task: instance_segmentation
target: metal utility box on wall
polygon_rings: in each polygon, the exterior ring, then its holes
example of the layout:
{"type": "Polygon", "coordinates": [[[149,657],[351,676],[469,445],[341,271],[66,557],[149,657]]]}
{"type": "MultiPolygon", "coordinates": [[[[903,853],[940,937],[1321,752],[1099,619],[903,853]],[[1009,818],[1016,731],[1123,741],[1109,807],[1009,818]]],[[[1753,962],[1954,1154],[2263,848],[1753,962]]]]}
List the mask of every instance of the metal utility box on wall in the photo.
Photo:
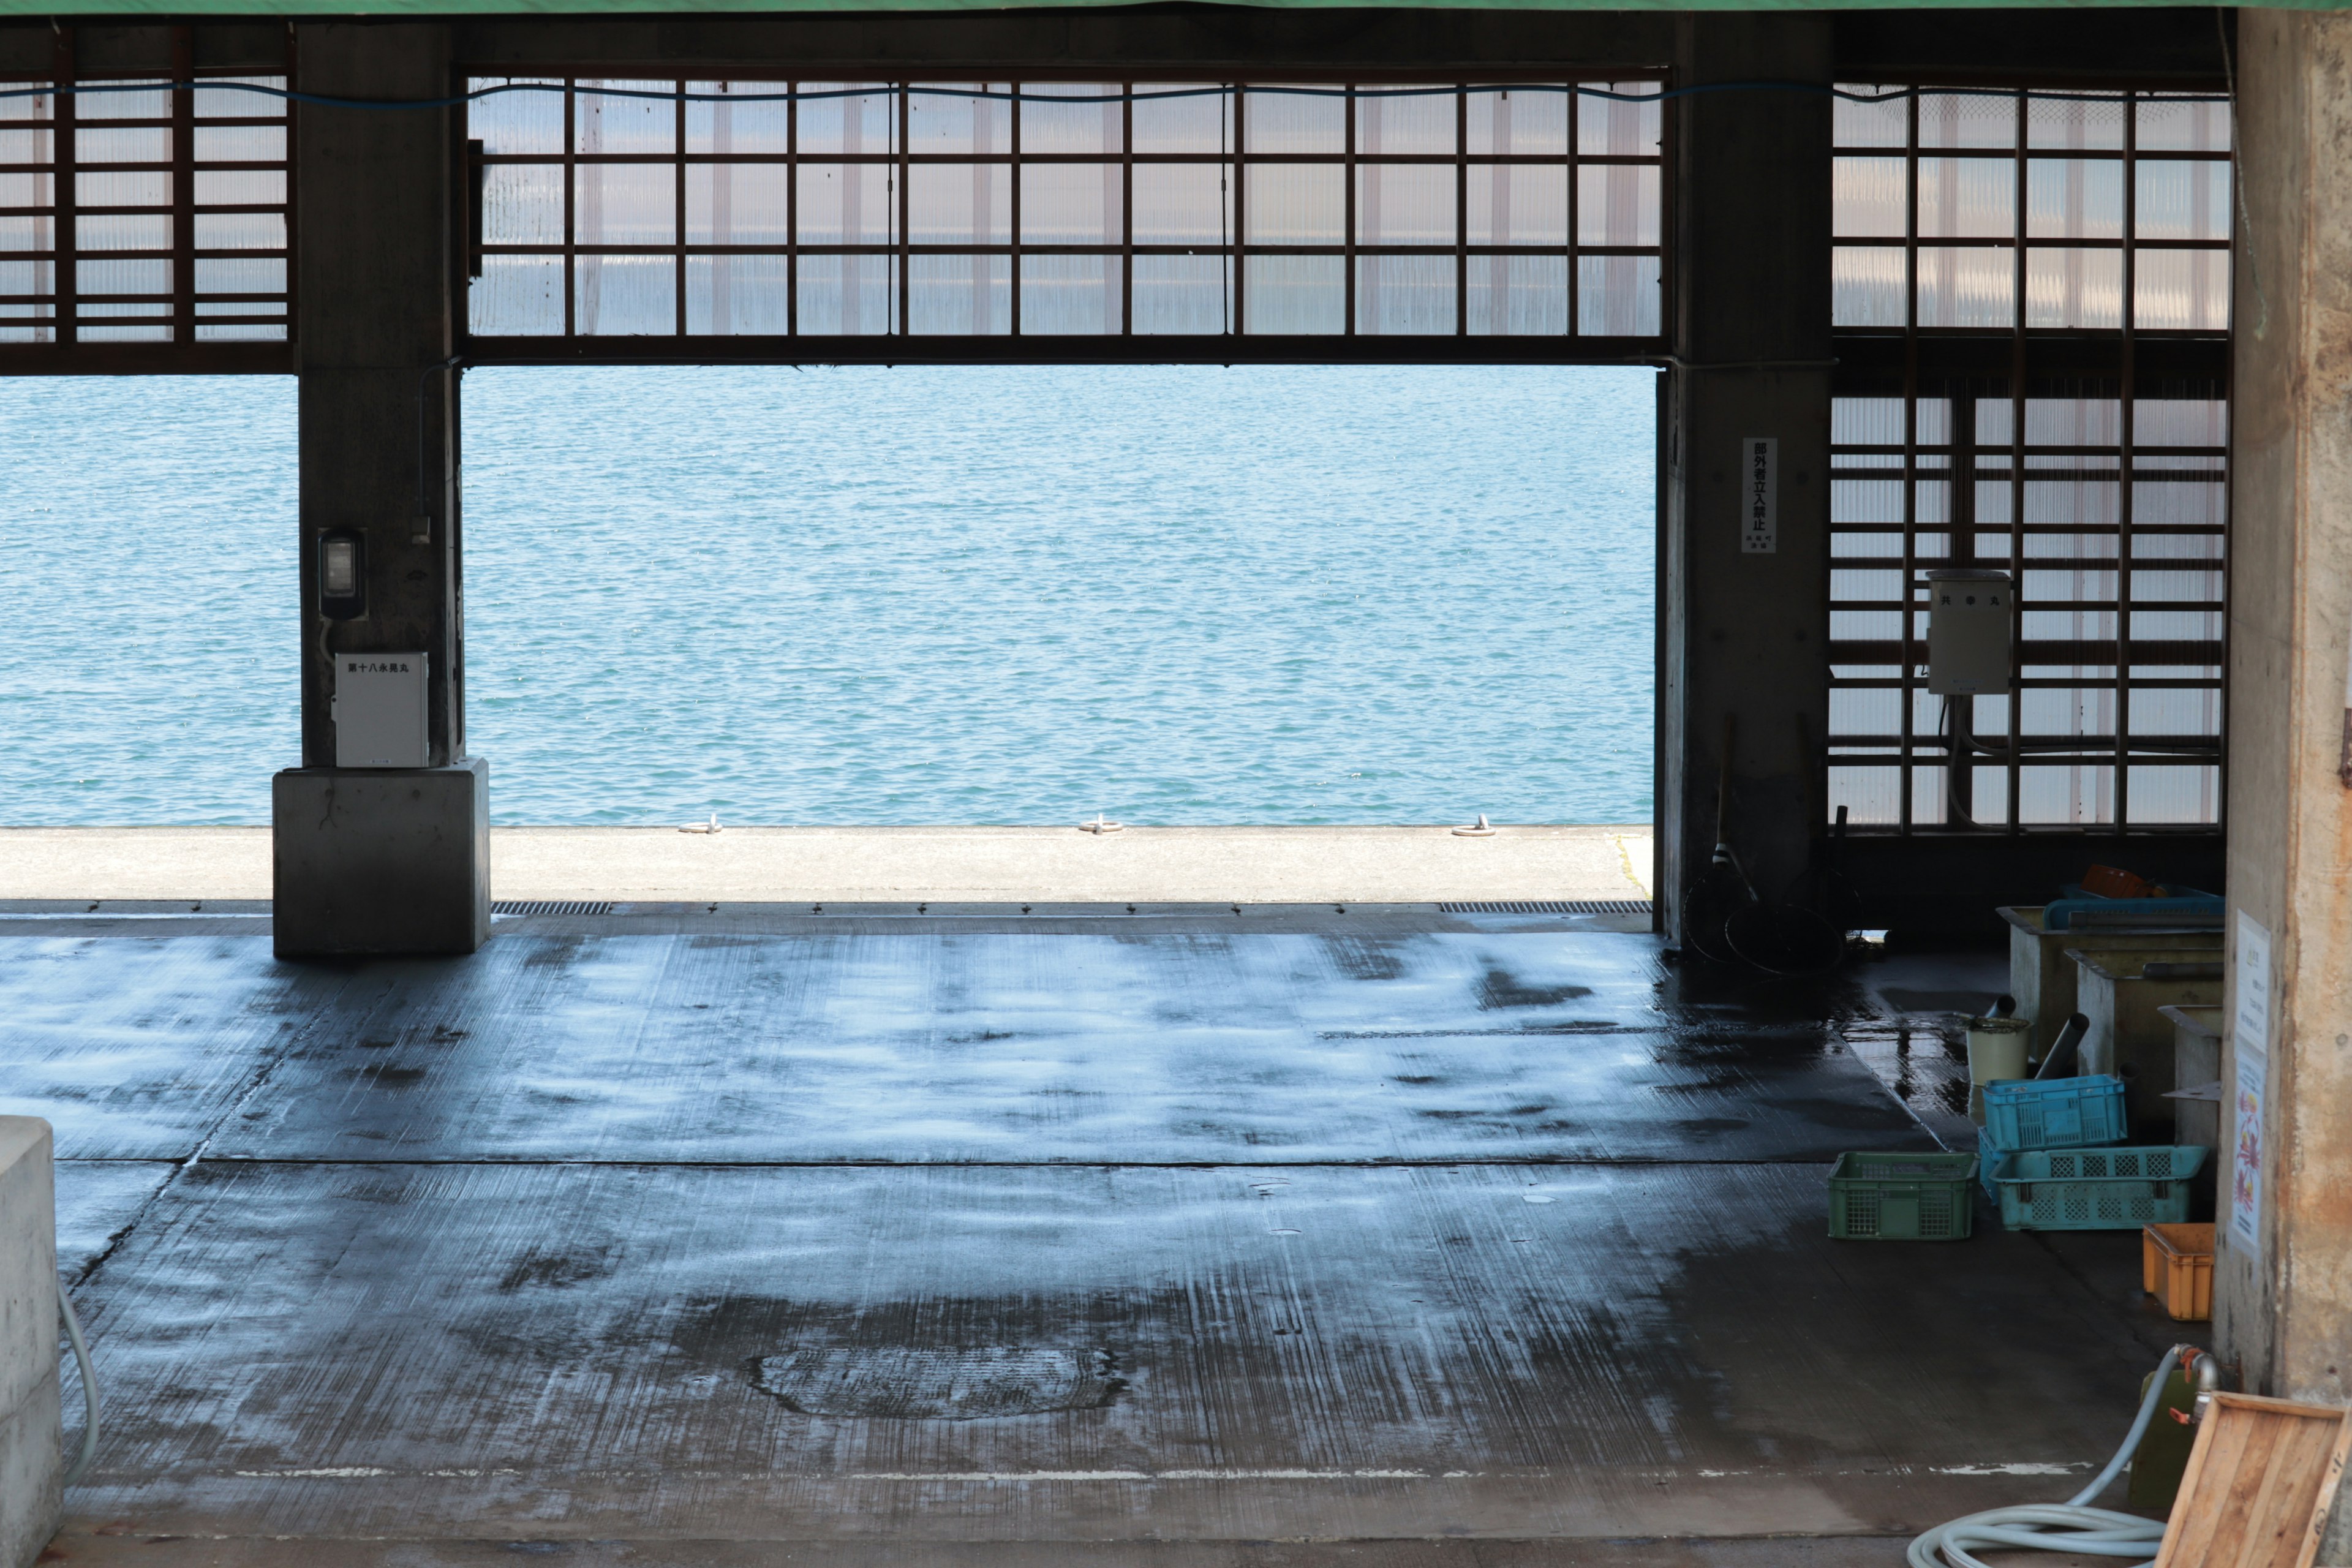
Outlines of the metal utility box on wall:
{"type": "Polygon", "coordinates": [[[336,654],[332,711],[336,740],[336,766],[342,768],[423,768],[429,765],[426,655],[421,652],[336,654]]]}
{"type": "Polygon", "coordinates": [[[1981,569],[1941,569],[1927,573],[1930,593],[1928,643],[1928,691],[1933,695],[1954,696],[2008,692],[2010,682],[2014,608],[2009,573],[1981,569]]]}

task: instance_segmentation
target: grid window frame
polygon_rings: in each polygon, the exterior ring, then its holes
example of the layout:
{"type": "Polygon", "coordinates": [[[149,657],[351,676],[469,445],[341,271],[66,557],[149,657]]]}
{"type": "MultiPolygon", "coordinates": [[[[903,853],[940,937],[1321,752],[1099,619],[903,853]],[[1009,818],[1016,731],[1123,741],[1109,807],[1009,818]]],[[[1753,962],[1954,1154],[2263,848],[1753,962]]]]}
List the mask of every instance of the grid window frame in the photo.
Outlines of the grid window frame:
{"type": "MultiPolygon", "coordinates": [[[[1944,146],[1922,135],[1922,103],[1961,94],[1921,86],[1846,90],[1899,94],[1900,144],[1884,111],[1835,146],[1839,250],[1903,250],[1899,322],[1851,284],[1867,272],[1840,258],[1840,372],[1833,407],[1830,584],[1831,726],[1823,762],[1831,815],[1844,806],[1858,832],[2220,832],[2225,815],[2229,453],[2228,304],[2234,135],[2227,103],[2214,95],[2149,91],[2044,95],[1968,89],[1979,137],[1993,138],[1988,106],[2006,105],[2010,125],[1995,145],[1944,146]],[[2012,573],[2018,617],[2008,693],[1948,700],[1927,694],[1927,569],[1983,566],[2012,573]],[[1922,310],[1923,250],[2007,251],[2010,315],[1999,322],[1957,325],[1922,310]],[[2030,261],[2036,247],[2113,257],[2114,309],[2099,322],[2034,321],[2030,261]],[[2136,275],[2147,257],[2215,256],[2219,293],[2188,327],[2147,323],[2136,275]],[[2112,218],[2070,213],[2075,233],[2034,228],[2037,165],[2062,166],[2079,195],[2089,170],[2111,168],[2112,218]],[[2138,198],[2184,165],[2206,234],[2146,235],[2138,198]],[[2004,159],[2008,227],[1953,221],[1955,171],[1995,168],[2004,159]],[[2031,106],[2047,96],[2115,121],[2106,146],[2038,141],[2031,106]],[[2190,123],[2192,146],[2141,146],[2142,125],[2169,116],[2190,123]],[[1895,226],[1885,174],[1900,162],[1900,232],[1895,226]],[[1922,222],[1922,190],[1942,198],[1942,223],[1922,222]]],[[[1999,206],[1979,175],[1977,211],[1999,206]]]]}
{"type": "MultiPolygon", "coordinates": [[[[493,135],[472,155],[491,190],[534,165],[560,171],[565,203],[560,236],[520,238],[492,203],[474,240],[471,270],[538,268],[564,304],[529,320],[476,287],[467,307],[469,339],[503,343],[559,338],[625,359],[632,340],[1048,338],[1055,344],[1170,337],[1449,340],[1468,358],[1474,338],[1553,340],[1564,361],[1665,342],[1666,152],[1660,105],[1624,106],[1650,117],[1646,151],[1585,146],[1578,105],[1610,101],[1568,91],[1565,77],[1522,84],[1381,81],[1308,84],[1314,98],[1269,83],[874,80],[664,78],[625,85],[678,96],[647,102],[671,116],[665,150],[583,153],[578,105],[619,82],[613,75],[473,76],[467,90],[518,81],[562,90],[562,142],[503,149],[493,135]],[[677,201],[667,243],[626,244],[583,237],[574,192],[582,167],[668,164],[677,201]],[[718,164],[779,167],[784,232],[745,245],[693,231],[686,193],[718,164]],[[581,268],[627,256],[667,258],[667,331],[609,331],[582,312],[581,268]],[[791,94],[782,135],[759,153],[722,152],[688,138],[689,93],[791,94]],[[1516,84],[1560,103],[1554,149],[1516,152],[1473,140],[1473,101],[1508,96],[1516,84]],[[812,237],[806,188],[819,173],[845,183],[879,169],[886,221],[881,232],[812,237]],[[1580,232],[1577,205],[1588,171],[1644,170],[1643,231],[1632,237],[1580,232]],[[1558,172],[1557,232],[1532,243],[1496,234],[1494,187],[1525,168],[1558,172]],[[754,258],[782,270],[766,283],[783,301],[747,327],[707,304],[709,268],[727,257],[754,258]],[[925,216],[945,209],[923,190],[928,176],[993,168],[1005,172],[970,208],[988,207],[994,228],[948,240],[925,216]],[[1035,233],[1042,184],[1080,184],[1101,174],[1107,232],[1097,240],[1035,233]],[[1003,134],[984,148],[927,149],[911,121],[924,100],[974,103],[1003,134]],[[1191,118],[1214,126],[1215,141],[1174,148],[1136,124],[1159,105],[1129,95],[1171,88],[1199,90],[1191,118]],[[1378,232],[1377,183],[1447,188],[1451,199],[1413,216],[1424,232],[1396,239],[1378,232]],[[1124,100],[1097,107],[1104,132],[1091,146],[1027,133],[1055,112],[1045,98],[1098,94],[1124,100]],[[1394,103],[1452,121],[1441,144],[1367,145],[1366,121],[1394,103]],[[881,143],[854,147],[804,134],[813,114],[841,123],[831,103],[888,102],[881,143]],[[1321,142],[1282,123],[1283,100],[1320,112],[1321,142]],[[1183,184],[1213,177],[1220,189],[1190,193],[1192,234],[1170,231],[1183,184]],[[872,306],[835,308],[878,275],[885,282],[872,306]],[[1470,204],[1477,179],[1488,194],[1476,244],[1470,204]],[[1016,95],[980,100],[945,97],[940,88],[1016,95]],[[962,321],[963,331],[922,331],[924,316],[962,321]],[[970,263],[972,302],[963,305],[958,263],[970,263]],[[863,99],[798,97],[869,88],[863,99]]],[[[1614,89],[1648,93],[1664,82],[1611,72],[1614,89]]]]}

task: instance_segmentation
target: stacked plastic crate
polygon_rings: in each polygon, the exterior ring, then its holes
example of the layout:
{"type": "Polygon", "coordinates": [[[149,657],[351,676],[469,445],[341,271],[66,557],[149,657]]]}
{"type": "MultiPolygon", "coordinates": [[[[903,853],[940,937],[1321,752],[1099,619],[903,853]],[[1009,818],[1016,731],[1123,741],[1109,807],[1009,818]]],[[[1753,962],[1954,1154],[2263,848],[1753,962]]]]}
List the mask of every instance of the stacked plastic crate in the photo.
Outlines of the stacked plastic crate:
{"type": "Polygon", "coordinates": [[[2186,1221],[2193,1177],[2201,1167],[2208,1151],[2197,1146],[2126,1146],[2125,1084],[2112,1075],[2086,1075],[2069,1079],[1998,1081],[1984,1089],[1985,1122],[1980,1131],[1979,1181],[1999,1205],[2004,1226],[2013,1229],[2137,1229],[2148,1224],[2186,1221]]]}

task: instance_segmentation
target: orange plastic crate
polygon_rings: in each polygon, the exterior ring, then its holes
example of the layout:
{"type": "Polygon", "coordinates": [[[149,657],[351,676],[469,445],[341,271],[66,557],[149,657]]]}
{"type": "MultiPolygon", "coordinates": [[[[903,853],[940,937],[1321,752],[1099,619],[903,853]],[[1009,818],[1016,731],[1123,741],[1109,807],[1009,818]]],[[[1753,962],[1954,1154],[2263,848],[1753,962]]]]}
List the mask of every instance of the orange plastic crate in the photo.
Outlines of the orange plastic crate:
{"type": "Polygon", "coordinates": [[[2208,1321],[2211,1318],[2212,1274],[2215,1247],[2214,1224],[2151,1224],[2143,1228],[2143,1280],[2145,1292],[2157,1296],[2171,1318],[2179,1321],[2208,1321]]]}

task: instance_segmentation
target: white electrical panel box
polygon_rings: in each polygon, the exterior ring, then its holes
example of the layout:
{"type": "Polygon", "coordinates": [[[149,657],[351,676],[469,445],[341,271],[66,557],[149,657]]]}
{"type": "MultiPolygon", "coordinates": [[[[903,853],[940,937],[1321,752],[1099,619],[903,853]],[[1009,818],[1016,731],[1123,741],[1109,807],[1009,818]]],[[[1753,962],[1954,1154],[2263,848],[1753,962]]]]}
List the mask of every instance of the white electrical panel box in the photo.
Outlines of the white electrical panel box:
{"type": "Polygon", "coordinates": [[[1983,569],[1941,569],[1929,572],[1928,691],[1934,695],[1955,696],[2008,692],[2010,686],[2014,605],[2011,578],[2007,572],[1983,569]]]}
{"type": "Polygon", "coordinates": [[[429,764],[426,683],[427,659],[424,652],[342,653],[334,656],[335,684],[331,706],[336,736],[336,766],[343,768],[423,768],[429,764]]]}

